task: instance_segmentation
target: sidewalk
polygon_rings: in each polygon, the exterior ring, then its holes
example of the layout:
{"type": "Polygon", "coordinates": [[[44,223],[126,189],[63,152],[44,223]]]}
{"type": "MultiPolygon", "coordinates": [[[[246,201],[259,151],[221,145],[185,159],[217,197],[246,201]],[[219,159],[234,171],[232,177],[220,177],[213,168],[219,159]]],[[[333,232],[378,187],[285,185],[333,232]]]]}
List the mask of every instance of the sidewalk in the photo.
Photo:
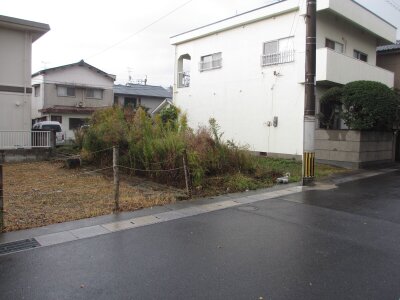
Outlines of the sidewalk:
{"type": "Polygon", "coordinates": [[[96,236],[123,230],[130,229],[206,213],[227,208],[288,195],[299,193],[305,190],[327,190],[336,188],[337,184],[374,176],[390,172],[396,171],[398,168],[386,168],[388,169],[370,170],[361,170],[332,177],[316,183],[313,187],[302,187],[298,183],[282,185],[278,185],[271,188],[239,193],[230,194],[214,197],[200,199],[181,201],[171,205],[153,207],[132,212],[125,212],[51,225],[38,228],[0,234],[0,255],[25,250],[32,248],[54,245],[62,243],[96,236]]]}

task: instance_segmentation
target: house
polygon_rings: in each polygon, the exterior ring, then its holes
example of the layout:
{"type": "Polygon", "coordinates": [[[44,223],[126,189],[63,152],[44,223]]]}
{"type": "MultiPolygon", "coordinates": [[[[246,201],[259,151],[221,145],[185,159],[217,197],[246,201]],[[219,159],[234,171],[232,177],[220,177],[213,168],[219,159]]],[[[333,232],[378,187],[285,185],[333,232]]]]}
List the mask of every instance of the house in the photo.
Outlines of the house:
{"type": "Polygon", "coordinates": [[[377,49],[377,66],[378,66],[391,71],[394,72],[394,88],[398,91],[400,91],[400,40],[397,40],[396,43],[388,45],[380,46],[377,49]]]}
{"type": "Polygon", "coordinates": [[[31,80],[33,89],[32,98],[32,122],[45,121],[56,121],[60,122],[67,139],[74,139],[74,134],[73,130],[80,128],[95,110],[113,105],[113,88],[115,79],[115,75],[109,74],[81,60],[79,62],[42,70],[33,74],[31,80]]]}
{"type": "Polygon", "coordinates": [[[51,29],[48,24],[41,23],[4,16],[0,16],[0,101],[1,105],[0,114],[0,149],[7,149],[17,147],[30,147],[31,111],[31,95],[32,91],[30,78],[31,72],[31,63],[32,43],[33,43],[51,29]]]}
{"type": "Polygon", "coordinates": [[[172,99],[172,93],[164,88],[160,86],[155,86],[144,84],[133,84],[129,83],[125,85],[114,85],[114,104],[119,105],[125,107],[130,106],[134,108],[141,106],[147,108],[150,113],[153,113],[154,110],[159,107],[161,103],[166,103],[165,100],[168,99],[168,100],[172,99]]]}
{"type": "MultiPolygon", "coordinates": [[[[306,37],[304,20],[306,11],[305,1],[287,0],[271,4],[173,36],[169,40],[175,47],[175,73],[173,103],[188,113],[189,125],[195,128],[199,125],[207,125],[210,117],[216,118],[226,139],[230,139],[242,145],[248,145],[252,151],[271,156],[301,158],[303,151],[303,139],[305,44],[306,37]]],[[[317,96],[317,111],[320,97],[328,88],[357,80],[368,80],[379,81],[393,88],[394,73],[376,66],[376,46],[391,43],[395,40],[396,28],[381,18],[354,1],[348,0],[317,0],[316,92],[317,96]]]]}

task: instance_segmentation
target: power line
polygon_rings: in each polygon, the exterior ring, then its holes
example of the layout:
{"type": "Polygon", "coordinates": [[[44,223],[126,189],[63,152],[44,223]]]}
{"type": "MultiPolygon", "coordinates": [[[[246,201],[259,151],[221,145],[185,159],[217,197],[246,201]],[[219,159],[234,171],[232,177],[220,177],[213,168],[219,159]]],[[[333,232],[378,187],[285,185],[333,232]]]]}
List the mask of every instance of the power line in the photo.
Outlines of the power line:
{"type": "Polygon", "coordinates": [[[396,10],[399,12],[400,12],[400,6],[397,2],[390,0],[385,0],[386,2],[396,10]]]}
{"type": "Polygon", "coordinates": [[[189,0],[170,11],[166,14],[165,14],[154,21],[135,32],[131,34],[125,38],[106,48],[86,58],[86,59],[90,59],[99,55],[123,43],[131,38],[147,29],[153,25],[164,19],[175,12],[192,2],[194,0],[189,0]]]}

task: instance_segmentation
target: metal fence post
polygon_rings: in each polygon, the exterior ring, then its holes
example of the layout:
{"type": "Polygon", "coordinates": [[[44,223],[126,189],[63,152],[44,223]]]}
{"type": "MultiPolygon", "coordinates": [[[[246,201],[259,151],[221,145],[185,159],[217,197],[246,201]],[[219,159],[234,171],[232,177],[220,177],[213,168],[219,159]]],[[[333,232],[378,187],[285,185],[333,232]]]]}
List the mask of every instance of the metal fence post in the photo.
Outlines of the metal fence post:
{"type": "Polygon", "coordinates": [[[113,146],[113,164],[114,184],[114,197],[115,205],[113,211],[115,212],[119,211],[119,172],[118,168],[119,152],[119,148],[115,146],[113,146]]]}

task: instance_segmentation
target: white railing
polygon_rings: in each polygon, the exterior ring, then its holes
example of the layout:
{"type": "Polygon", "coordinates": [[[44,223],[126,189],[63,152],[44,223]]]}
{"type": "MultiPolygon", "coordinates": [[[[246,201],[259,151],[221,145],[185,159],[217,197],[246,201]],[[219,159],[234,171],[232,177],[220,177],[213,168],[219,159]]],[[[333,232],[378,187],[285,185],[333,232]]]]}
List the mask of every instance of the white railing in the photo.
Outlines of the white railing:
{"type": "Polygon", "coordinates": [[[293,50],[287,50],[289,51],[285,51],[274,53],[263,55],[261,57],[261,65],[264,66],[279,64],[285,63],[292,62],[295,60],[295,51],[293,50]]]}
{"type": "Polygon", "coordinates": [[[0,131],[0,149],[15,149],[46,148],[51,148],[51,131],[0,131]]]}
{"type": "Polygon", "coordinates": [[[216,59],[211,61],[203,62],[199,62],[199,70],[202,71],[210,70],[220,68],[222,67],[222,58],[218,59],[216,59]]]}
{"type": "Polygon", "coordinates": [[[190,73],[188,72],[179,72],[178,75],[178,86],[179,88],[188,87],[190,86],[190,73]]]}

